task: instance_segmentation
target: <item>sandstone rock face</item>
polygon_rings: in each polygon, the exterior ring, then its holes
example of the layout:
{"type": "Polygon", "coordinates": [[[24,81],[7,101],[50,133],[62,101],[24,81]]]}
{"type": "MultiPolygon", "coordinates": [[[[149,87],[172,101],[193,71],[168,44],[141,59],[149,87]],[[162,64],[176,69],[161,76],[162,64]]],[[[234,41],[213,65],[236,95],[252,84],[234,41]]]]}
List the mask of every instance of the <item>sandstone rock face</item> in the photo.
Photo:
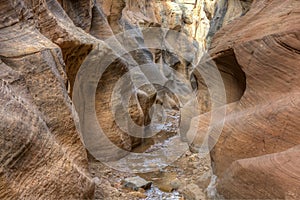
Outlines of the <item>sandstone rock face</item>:
{"type": "MultiPolygon", "coordinates": [[[[87,162],[85,150],[80,140],[78,130],[76,130],[74,121],[77,117],[72,107],[71,98],[77,73],[86,56],[96,47],[102,50],[103,55],[108,52],[115,56],[109,47],[104,44],[103,40],[126,29],[126,25],[141,25],[155,26],[162,21],[156,17],[162,4],[152,1],[121,1],[117,0],[107,1],[86,1],[78,2],[67,0],[49,0],[37,1],[19,0],[12,2],[1,2],[0,47],[0,100],[1,104],[0,143],[1,166],[0,171],[0,198],[11,199],[21,198],[36,199],[79,199],[92,197],[94,185],[87,170],[87,162]]],[[[96,108],[99,122],[104,124],[109,137],[115,144],[124,149],[129,150],[141,141],[127,135],[116,127],[108,105],[107,97],[111,95],[113,85],[116,79],[128,70],[132,64],[125,59],[120,59],[112,64],[107,70],[99,83],[96,94],[96,108]]],[[[131,103],[133,116],[137,124],[148,123],[145,116],[156,95],[153,91],[153,87],[149,86],[144,88],[134,96],[131,103]]],[[[170,18],[167,27],[174,28],[180,23],[192,24],[191,13],[183,12],[180,6],[167,1],[164,5],[178,14],[170,18]]],[[[138,64],[150,59],[146,53],[137,60],[138,64]]],[[[133,52],[132,56],[141,56],[137,52],[133,52]]]]}
{"type": "MultiPolygon", "coordinates": [[[[0,82],[1,122],[0,126],[1,134],[0,138],[1,160],[0,185],[0,198],[7,199],[44,199],[83,198],[92,198],[94,185],[87,170],[87,162],[85,150],[81,142],[73,119],[75,115],[72,111],[71,102],[66,89],[67,77],[62,53],[59,47],[52,42],[59,43],[63,40],[76,40],[76,28],[68,17],[64,16],[64,12],[56,9],[54,13],[50,9],[58,5],[51,1],[27,1],[1,2],[0,60],[0,82]],[[65,27],[62,22],[71,24],[65,27]]],[[[78,35],[85,32],[79,31],[78,35]]]]}
{"type": "MultiPolygon", "coordinates": [[[[228,113],[225,119],[225,125],[219,140],[211,153],[214,164],[214,172],[218,177],[218,192],[226,198],[231,199],[243,198],[258,199],[272,199],[277,198],[298,199],[300,195],[299,146],[300,142],[299,129],[299,122],[300,112],[299,108],[300,98],[299,65],[300,53],[300,17],[299,12],[300,2],[295,0],[283,1],[254,1],[250,11],[244,16],[223,27],[214,37],[210,51],[219,68],[227,70],[233,77],[242,78],[239,74],[231,70],[240,67],[245,74],[246,85],[244,94],[238,90],[226,94],[231,96],[243,94],[240,100],[227,106],[228,113]]],[[[238,81],[232,84],[234,85],[242,83],[238,81]]]]}
{"type": "Polygon", "coordinates": [[[253,1],[254,0],[233,0],[229,1],[223,0],[218,0],[216,6],[215,7],[214,15],[209,18],[211,18],[210,23],[209,30],[205,41],[208,45],[209,46],[211,42],[211,39],[218,30],[224,25],[228,24],[234,20],[234,19],[243,15],[249,10],[253,1]]]}
{"type": "MultiPolygon", "coordinates": [[[[170,1],[139,1],[135,0],[125,1],[95,1],[94,7],[92,10],[92,21],[89,33],[101,40],[112,38],[113,34],[118,34],[136,27],[163,27],[169,29],[183,32],[188,36],[196,38],[196,35],[200,33],[205,29],[200,44],[201,46],[208,31],[209,22],[204,11],[211,12],[212,17],[215,4],[214,2],[209,1],[204,9],[204,1],[196,2],[185,2],[177,3],[170,1]],[[196,23],[194,19],[199,14],[196,12],[201,12],[206,17],[198,20],[206,20],[207,23],[196,23]],[[201,27],[205,24],[205,27],[197,29],[193,27],[201,27]]],[[[129,151],[135,146],[139,144],[141,140],[128,135],[118,127],[111,112],[111,95],[116,84],[119,79],[130,70],[130,66],[163,61],[164,64],[172,67],[177,71],[183,74],[187,74],[186,79],[188,79],[192,69],[190,64],[174,55],[170,52],[158,50],[145,50],[142,51],[138,50],[134,51],[115,62],[108,67],[102,77],[97,88],[95,105],[99,123],[110,140],[119,147],[125,150],[129,151]],[[133,63],[128,61],[134,59],[133,63]]],[[[130,111],[131,117],[136,124],[141,125],[149,125],[148,114],[149,109],[154,102],[155,98],[159,98],[159,94],[149,87],[142,89],[148,93],[146,98],[141,99],[141,93],[133,94],[130,103],[130,111]]],[[[127,44],[123,42],[121,46],[131,45],[135,46],[142,47],[144,38],[141,33],[135,33],[135,38],[124,38],[129,41],[127,44]]],[[[118,110],[118,118],[124,120],[123,124],[126,123],[124,111],[118,110]]],[[[209,109],[207,105],[202,107],[203,112],[209,109]]],[[[208,93],[205,84],[202,89],[208,93]]],[[[176,44],[176,37],[171,41],[176,44]]],[[[170,101],[176,102],[176,98],[170,101]]],[[[187,47],[192,49],[197,47],[187,47]]],[[[120,98],[115,101],[121,101],[120,98]]],[[[94,137],[91,141],[96,140],[94,137]]],[[[75,65],[72,69],[76,69],[75,65]]],[[[84,28],[84,25],[79,26],[84,28]]]]}
{"type": "MultiPolygon", "coordinates": [[[[251,0],[183,0],[179,1],[165,0],[89,0],[83,1],[61,0],[17,0],[0,3],[0,119],[0,198],[11,199],[88,199],[93,197],[94,185],[87,170],[87,160],[84,146],[80,140],[80,134],[92,148],[97,148],[101,155],[120,158],[141,143],[141,139],[128,134],[117,125],[116,120],[120,120],[127,125],[126,111],[137,125],[148,125],[150,121],[149,112],[153,104],[164,104],[170,109],[179,110],[178,99],[168,91],[153,84],[148,84],[138,87],[135,82],[148,79],[142,69],[134,76],[128,76],[128,82],[122,82],[126,87],[114,89],[120,79],[137,65],[160,63],[164,66],[170,66],[175,72],[170,75],[179,73],[184,75],[181,81],[190,82],[193,90],[198,90],[199,105],[202,116],[200,120],[204,124],[198,132],[207,132],[207,119],[211,117],[211,104],[207,87],[200,74],[193,73],[193,53],[199,51],[200,55],[209,46],[211,37],[216,33],[210,52],[221,73],[226,91],[228,112],[223,132],[211,155],[214,162],[214,171],[218,178],[218,190],[225,198],[300,198],[299,191],[299,127],[299,78],[298,69],[300,42],[299,1],[293,0],[284,1],[272,0],[254,1],[250,12],[251,0]],[[139,48],[147,45],[143,34],[137,31],[127,35],[116,35],[137,27],[160,27],[177,31],[195,39],[198,43],[189,40],[189,47],[179,44],[177,36],[165,34],[165,38],[184,52],[191,52],[187,60],[169,51],[158,49],[129,50],[125,48],[131,45],[139,48]],[[99,123],[107,137],[99,139],[82,134],[81,130],[91,129],[99,123]],[[82,65],[92,65],[100,59],[102,63],[112,61],[107,68],[94,71],[83,71],[82,65]],[[122,102],[124,93],[130,94],[128,111],[113,102],[122,102]],[[86,110],[95,110],[95,120],[85,119],[82,113],[86,110]],[[91,95],[88,87],[96,82],[95,93],[91,95]],[[103,69],[103,74],[100,80],[95,79],[95,74],[103,69]],[[107,145],[110,141],[122,150],[119,151],[107,145]],[[107,44],[107,39],[113,42],[120,52],[107,44]],[[76,129],[75,123],[79,117],[80,128],[76,129]],[[86,87],[75,84],[79,79],[86,87]],[[92,55],[88,62],[84,62],[88,55],[92,55]],[[123,51],[128,51],[123,55],[118,54],[123,51]],[[74,89],[78,92],[72,96],[74,89]],[[217,32],[223,25],[223,30],[217,32]]],[[[191,186],[191,195],[196,199],[198,187],[191,186]]],[[[196,140],[203,141],[203,134],[198,134],[196,140]]],[[[164,78],[173,80],[167,71],[164,78]]],[[[170,86],[176,88],[176,80],[170,86]]],[[[192,120],[180,123],[190,124],[192,120]]]]}

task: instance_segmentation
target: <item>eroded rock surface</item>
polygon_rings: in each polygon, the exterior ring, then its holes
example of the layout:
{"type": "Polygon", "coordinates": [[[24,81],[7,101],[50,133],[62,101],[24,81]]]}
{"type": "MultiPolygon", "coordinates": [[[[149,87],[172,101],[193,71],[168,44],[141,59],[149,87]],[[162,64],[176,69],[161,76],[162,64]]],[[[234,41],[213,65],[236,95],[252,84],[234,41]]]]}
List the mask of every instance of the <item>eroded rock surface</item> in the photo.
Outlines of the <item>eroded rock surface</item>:
{"type": "MultiPolygon", "coordinates": [[[[68,31],[60,25],[60,20],[64,20],[72,26],[72,21],[63,16],[59,17],[49,9],[51,2],[42,1],[37,8],[38,1],[1,2],[1,19],[0,42],[1,106],[1,122],[0,126],[1,134],[1,160],[0,187],[1,193],[0,198],[9,199],[26,199],[89,198],[93,197],[94,186],[87,169],[87,160],[85,150],[80,140],[74,121],[75,114],[72,110],[71,102],[66,89],[67,78],[62,53],[59,47],[50,40],[52,35],[64,35],[60,30],[67,35],[68,31]],[[42,34],[48,26],[54,28],[45,35],[42,34]]],[[[73,25],[74,30],[78,29],[73,25]]]]}
{"type": "MultiPolygon", "coordinates": [[[[1,2],[0,47],[1,109],[1,163],[0,180],[1,198],[27,198],[31,199],[40,198],[64,199],[69,198],[92,198],[94,185],[87,170],[87,160],[85,150],[80,140],[79,133],[75,126],[76,114],[72,108],[71,98],[77,73],[83,61],[90,52],[97,47],[101,49],[103,56],[110,52],[113,57],[119,57],[102,41],[114,35],[137,25],[150,26],[159,26],[167,19],[166,28],[176,29],[182,25],[191,25],[193,21],[191,13],[180,5],[167,1],[162,3],[154,1],[86,1],[78,2],[67,0],[49,0],[37,1],[19,0],[11,2],[1,2]],[[175,13],[172,17],[161,15],[160,12],[175,13]]],[[[106,73],[100,81],[96,94],[98,117],[100,123],[105,124],[109,139],[121,148],[128,150],[141,142],[137,139],[127,135],[117,128],[111,114],[107,114],[110,110],[107,99],[111,94],[114,80],[129,70],[131,65],[143,63],[145,60],[152,61],[152,55],[150,51],[141,53],[137,51],[111,64],[106,73]],[[129,56],[137,58],[135,63],[130,62],[129,56]],[[102,82],[106,87],[101,87],[102,82]]],[[[149,123],[146,115],[154,100],[155,94],[152,86],[147,86],[134,95],[131,102],[133,119],[139,124],[149,123]]],[[[180,61],[172,57],[168,63],[174,65],[180,61]]],[[[111,154],[116,153],[108,150],[111,154]]]]}
{"type": "MultiPolygon", "coordinates": [[[[230,1],[204,0],[161,1],[155,0],[95,0],[77,1],[65,0],[18,0],[0,2],[0,100],[1,106],[0,121],[0,198],[11,199],[88,199],[93,197],[95,181],[97,185],[96,197],[107,198],[106,193],[101,190],[102,186],[116,191],[115,197],[126,197],[121,188],[117,189],[104,179],[91,179],[88,169],[86,151],[80,139],[80,130],[76,130],[75,121],[79,117],[82,128],[90,129],[99,122],[108,138],[99,141],[92,137],[87,139],[103,154],[119,159],[143,141],[139,138],[129,135],[119,127],[114,118],[126,119],[125,113],[117,104],[113,107],[118,115],[113,116],[111,102],[122,102],[122,96],[113,96],[113,90],[119,79],[137,65],[159,63],[163,66],[169,66],[177,73],[184,74],[182,81],[191,82],[192,89],[197,90],[200,103],[201,122],[205,125],[210,117],[211,104],[207,87],[199,74],[193,74],[192,61],[196,58],[191,54],[187,60],[167,50],[144,48],[127,52],[130,45],[140,48],[147,44],[142,33],[137,31],[119,38],[113,36],[136,27],[160,27],[177,31],[196,40],[198,44],[190,39],[189,46],[180,46],[175,35],[164,38],[177,45],[182,51],[193,52],[202,52],[209,46],[211,37],[218,32],[212,42],[211,54],[221,73],[226,91],[228,112],[221,137],[211,154],[214,164],[214,172],[218,177],[218,192],[226,198],[299,198],[299,129],[299,75],[298,71],[300,26],[299,21],[299,1],[294,0],[282,1],[254,1],[250,12],[251,0],[234,0],[230,1]],[[94,73],[76,78],[81,66],[85,59],[91,52],[100,57],[102,62],[112,60],[100,80],[96,80],[95,95],[91,95],[86,88],[74,85],[77,80],[94,84],[95,80],[94,73]],[[86,108],[95,110],[96,121],[82,121],[83,115],[76,115],[86,108]],[[125,151],[120,152],[107,146],[108,140],[125,151]],[[107,39],[114,41],[119,51],[107,44],[107,39]],[[72,96],[74,89],[79,89],[79,93],[72,96]],[[76,104],[76,111],[72,108],[72,104],[76,104]],[[89,102],[88,108],[83,103],[89,102]]],[[[179,111],[178,100],[168,91],[151,84],[138,87],[133,82],[118,93],[134,91],[129,100],[129,113],[132,120],[140,126],[149,124],[150,107],[155,103],[166,106],[173,111],[179,111]]],[[[189,162],[184,162],[193,156],[182,157],[184,164],[175,164],[174,175],[179,170],[181,174],[168,182],[167,191],[187,186],[173,180],[182,179],[193,180],[187,196],[197,199],[197,187],[207,187],[211,173],[206,174],[196,167],[202,163],[194,162],[194,170],[187,170],[189,162]],[[201,175],[203,180],[196,179],[193,174],[201,175]]],[[[144,71],[139,71],[138,76],[129,76],[130,81],[147,80],[144,71]]],[[[203,133],[207,132],[207,126],[201,126],[195,143],[203,141],[203,133]]],[[[140,198],[143,194],[135,193],[127,198],[140,198]]],[[[84,64],[92,64],[99,58],[95,58],[84,64]]],[[[168,79],[174,78],[166,73],[168,79]]],[[[178,87],[175,82],[171,87],[178,87]]]]}
{"type": "Polygon", "coordinates": [[[220,69],[231,70],[235,68],[234,63],[238,64],[245,73],[246,89],[240,100],[227,106],[228,111],[223,131],[211,154],[214,164],[214,172],[218,177],[218,192],[226,198],[232,199],[239,198],[259,198],[268,199],[279,198],[298,199],[300,186],[299,160],[299,146],[300,142],[299,131],[299,120],[300,114],[299,105],[300,101],[299,62],[300,39],[299,1],[255,1],[247,14],[224,27],[215,35],[210,52],[220,69]],[[225,56],[229,50],[231,56],[225,56]]]}

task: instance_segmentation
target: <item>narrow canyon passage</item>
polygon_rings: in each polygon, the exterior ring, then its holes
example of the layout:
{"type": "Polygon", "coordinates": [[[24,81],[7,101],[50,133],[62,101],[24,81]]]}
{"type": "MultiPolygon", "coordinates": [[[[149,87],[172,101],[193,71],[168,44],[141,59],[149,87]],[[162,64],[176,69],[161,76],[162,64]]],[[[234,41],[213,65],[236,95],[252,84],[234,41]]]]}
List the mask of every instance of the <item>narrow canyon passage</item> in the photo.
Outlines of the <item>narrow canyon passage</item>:
{"type": "MultiPolygon", "coordinates": [[[[79,72],[80,76],[76,78],[81,83],[75,85],[73,90],[75,94],[79,91],[82,96],[73,94],[73,100],[80,116],[80,110],[92,110],[95,103],[96,112],[89,114],[84,113],[81,121],[82,132],[88,131],[89,135],[83,135],[86,147],[90,153],[90,167],[93,177],[97,181],[96,188],[96,198],[104,198],[110,196],[114,198],[120,197],[129,199],[141,197],[151,199],[170,198],[174,199],[189,198],[213,198],[217,197],[213,183],[209,185],[214,176],[212,172],[209,152],[208,150],[206,134],[196,135],[200,120],[199,116],[212,116],[216,122],[215,114],[210,112],[211,110],[239,100],[245,89],[245,76],[237,62],[233,52],[229,52],[218,60],[211,61],[210,57],[205,54],[197,41],[185,34],[165,28],[150,27],[138,29],[125,20],[124,32],[118,33],[104,40],[105,44],[112,48],[114,52],[104,55],[110,59],[103,58],[100,50],[95,50],[84,61],[79,72]],[[123,181],[132,176],[142,177],[147,181],[151,181],[153,185],[151,190],[132,191],[124,186],[123,181]],[[95,121],[93,115],[97,116],[102,133],[90,131],[98,128],[90,123],[95,121]],[[100,74],[94,78],[88,74],[96,74],[98,68],[103,69],[100,74]],[[95,98],[95,102],[87,106],[91,98],[95,98]],[[94,63],[99,63],[97,67],[93,67],[94,63]],[[95,96],[88,95],[95,92],[95,96]],[[199,154],[200,149],[205,151],[199,154]],[[110,141],[102,138],[108,137],[110,141]],[[92,91],[88,91],[93,86],[92,91]]],[[[208,128],[207,124],[201,124],[201,130],[208,128]]],[[[225,111],[220,109],[219,114],[225,111]]]]}
{"type": "Polygon", "coordinates": [[[300,80],[299,68],[300,52],[300,0],[125,0],[13,0],[15,1],[0,1],[0,199],[144,199],[151,200],[162,199],[183,200],[218,199],[300,199],[300,134],[300,80]]]}

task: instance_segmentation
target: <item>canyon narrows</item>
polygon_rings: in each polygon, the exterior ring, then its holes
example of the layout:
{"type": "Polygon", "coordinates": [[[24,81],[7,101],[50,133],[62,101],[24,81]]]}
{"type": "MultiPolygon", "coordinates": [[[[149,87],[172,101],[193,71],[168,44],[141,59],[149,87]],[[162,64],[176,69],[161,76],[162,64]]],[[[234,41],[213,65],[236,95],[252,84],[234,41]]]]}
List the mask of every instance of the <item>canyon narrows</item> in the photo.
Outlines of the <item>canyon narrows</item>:
{"type": "Polygon", "coordinates": [[[80,1],[65,0],[15,0],[0,2],[0,163],[0,199],[194,199],[300,199],[300,193],[300,109],[300,75],[299,71],[300,51],[300,1],[296,0],[87,0],[80,1]]]}

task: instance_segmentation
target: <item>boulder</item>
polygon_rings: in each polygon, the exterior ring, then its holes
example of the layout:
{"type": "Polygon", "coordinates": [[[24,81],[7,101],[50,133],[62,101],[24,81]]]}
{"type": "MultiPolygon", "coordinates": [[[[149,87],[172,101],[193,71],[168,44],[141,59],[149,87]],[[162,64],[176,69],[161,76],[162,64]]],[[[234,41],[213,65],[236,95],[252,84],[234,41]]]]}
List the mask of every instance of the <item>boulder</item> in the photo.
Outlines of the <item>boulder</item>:
{"type": "Polygon", "coordinates": [[[206,199],[205,193],[203,192],[201,188],[199,188],[196,184],[192,183],[190,184],[188,184],[185,188],[182,193],[185,199],[188,200],[199,200],[206,199]]]}
{"type": "Polygon", "coordinates": [[[123,180],[123,184],[125,188],[130,188],[130,189],[138,191],[140,187],[141,188],[146,190],[151,188],[152,182],[147,181],[144,179],[138,176],[134,177],[129,177],[123,180]]]}

